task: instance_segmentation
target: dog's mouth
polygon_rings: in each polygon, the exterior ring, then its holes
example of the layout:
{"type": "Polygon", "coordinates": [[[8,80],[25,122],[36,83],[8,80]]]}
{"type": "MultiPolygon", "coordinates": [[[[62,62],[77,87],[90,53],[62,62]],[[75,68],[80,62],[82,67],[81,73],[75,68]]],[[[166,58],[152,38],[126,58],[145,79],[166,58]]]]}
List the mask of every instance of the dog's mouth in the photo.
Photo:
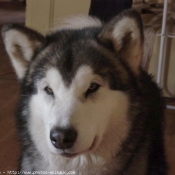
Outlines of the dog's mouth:
{"type": "Polygon", "coordinates": [[[89,146],[89,150],[88,148],[87,150],[76,153],[70,153],[63,151],[64,152],[60,154],[61,156],[71,158],[75,157],[82,154],[87,153],[91,151],[95,150],[96,146],[97,147],[99,140],[97,136],[96,135],[90,147],[89,146]]]}

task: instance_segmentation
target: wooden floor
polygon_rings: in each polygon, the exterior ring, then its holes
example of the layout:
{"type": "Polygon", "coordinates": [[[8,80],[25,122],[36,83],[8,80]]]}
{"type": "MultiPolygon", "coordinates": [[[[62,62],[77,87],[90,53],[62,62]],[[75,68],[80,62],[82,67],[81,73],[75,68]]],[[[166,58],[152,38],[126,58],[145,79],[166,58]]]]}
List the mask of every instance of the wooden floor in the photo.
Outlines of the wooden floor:
{"type": "MultiPolygon", "coordinates": [[[[17,170],[17,164],[19,156],[19,146],[17,140],[16,128],[15,126],[14,117],[16,105],[18,100],[19,86],[7,55],[6,55],[1,36],[0,37],[0,174],[1,173],[11,170],[17,170]]],[[[175,111],[171,110],[166,110],[166,128],[165,141],[167,154],[167,158],[169,165],[169,175],[175,175],[175,111]]],[[[4,23],[12,22],[19,23],[24,23],[25,18],[24,13],[25,10],[23,4],[20,2],[13,2],[6,0],[0,0],[0,29],[4,23]]],[[[8,173],[3,173],[6,174],[8,173]]]]}
{"type": "MultiPolygon", "coordinates": [[[[15,74],[12,68],[8,57],[5,51],[1,35],[0,36],[0,174],[3,174],[4,171],[6,175],[8,170],[17,170],[18,161],[19,153],[19,146],[17,141],[18,139],[17,137],[15,124],[14,117],[16,106],[18,100],[19,84],[17,81],[15,74]]],[[[22,2],[21,1],[13,2],[9,0],[0,0],[0,31],[1,29],[3,24],[8,23],[17,23],[24,24],[25,18],[25,8],[22,2]]]]}

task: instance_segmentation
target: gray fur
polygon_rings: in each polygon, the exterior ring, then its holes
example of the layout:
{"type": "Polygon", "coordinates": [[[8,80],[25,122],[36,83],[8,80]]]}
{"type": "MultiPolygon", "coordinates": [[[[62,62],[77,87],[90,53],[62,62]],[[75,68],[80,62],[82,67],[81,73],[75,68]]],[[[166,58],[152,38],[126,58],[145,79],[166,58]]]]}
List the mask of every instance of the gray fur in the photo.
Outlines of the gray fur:
{"type": "MultiPolygon", "coordinates": [[[[129,101],[128,120],[130,124],[130,128],[128,136],[121,144],[120,150],[116,153],[112,160],[101,167],[97,171],[92,169],[74,169],[77,175],[166,175],[166,160],[164,150],[163,130],[164,112],[164,105],[160,90],[149,75],[140,67],[140,61],[142,52],[143,32],[141,20],[138,14],[135,11],[129,10],[124,12],[103,26],[88,27],[81,29],[62,29],[49,34],[45,37],[32,30],[22,26],[14,25],[4,26],[2,32],[7,51],[10,55],[8,48],[8,32],[14,30],[25,35],[29,42],[38,44],[33,44],[33,56],[27,62],[27,70],[21,79],[21,95],[16,119],[19,130],[21,145],[21,149],[20,170],[29,171],[51,171],[52,167],[49,158],[43,157],[40,150],[38,150],[37,146],[32,139],[32,135],[29,122],[30,115],[29,104],[32,96],[38,93],[37,82],[41,79],[46,76],[46,71],[52,67],[56,68],[60,73],[66,87],[69,87],[74,79],[78,69],[84,65],[91,67],[94,73],[98,75],[108,83],[110,90],[123,92],[128,97],[129,101]],[[137,31],[127,30],[120,42],[114,37],[112,33],[122,20],[127,18],[134,21],[137,31]],[[133,66],[133,61],[136,62],[133,66]]],[[[24,57],[24,50],[23,45],[17,45],[15,41],[11,41],[14,46],[21,57],[24,57]]],[[[111,151],[106,149],[106,152],[111,151]]]]}

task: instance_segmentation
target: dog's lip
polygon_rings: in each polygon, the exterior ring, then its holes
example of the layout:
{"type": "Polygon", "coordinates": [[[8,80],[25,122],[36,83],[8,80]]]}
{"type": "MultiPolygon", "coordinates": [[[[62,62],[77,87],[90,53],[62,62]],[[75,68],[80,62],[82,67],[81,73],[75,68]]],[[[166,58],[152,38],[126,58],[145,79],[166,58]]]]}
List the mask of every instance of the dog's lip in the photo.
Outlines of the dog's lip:
{"type": "Polygon", "coordinates": [[[95,136],[93,141],[90,147],[89,146],[89,150],[88,148],[87,150],[76,153],[72,153],[64,152],[60,155],[65,157],[72,158],[78,156],[78,155],[86,153],[92,151],[96,148],[98,144],[98,140],[99,140],[97,136],[95,136]]]}

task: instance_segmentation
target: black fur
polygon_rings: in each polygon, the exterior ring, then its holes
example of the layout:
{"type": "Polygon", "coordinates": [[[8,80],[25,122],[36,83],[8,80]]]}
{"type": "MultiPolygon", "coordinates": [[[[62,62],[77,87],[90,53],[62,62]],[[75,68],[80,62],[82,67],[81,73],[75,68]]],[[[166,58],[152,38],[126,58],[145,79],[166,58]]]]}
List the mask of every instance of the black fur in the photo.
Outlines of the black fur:
{"type": "MultiPolygon", "coordinates": [[[[116,57],[115,61],[107,58],[99,51],[91,46],[91,40],[96,42],[98,33],[101,29],[92,29],[90,28],[79,31],[67,31],[59,32],[47,37],[48,43],[46,47],[50,47],[49,52],[46,54],[42,58],[34,68],[30,65],[34,71],[33,73],[26,76],[28,78],[23,82],[21,100],[22,104],[30,99],[31,94],[36,93],[35,81],[44,76],[44,72],[43,67],[47,67],[54,66],[60,71],[67,86],[70,84],[76,72],[75,71],[82,65],[89,65],[94,68],[94,73],[98,74],[108,80],[110,85],[110,88],[114,90],[120,90],[129,95],[131,104],[130,109],[131,116],[127,119],[132,121],[133,126],[127,140],[123,144],[123,149],[115,156],[120,156],[124,166],[121,172],[128,168],[128,160],[135,157],[133,156],[137,153],[137,149],[148,139],[147,137],[149,134],[149,141],[150,145],[148,153],[148,160],[147,175],[166,175],[166,165],[163,142],[163,116],[164,104],[161,96],[161,92],[157,86],[152,80],[152,77],[141,69],[140,71],[140,75],[136,78],[134,74],[127,65],[121,59],[116,57]],[[127,74],[127,78],[123,82],[121,68],[127,74]],[[27,87],[26,84],[28,79],[33,79],[27,87]],[[66,37],[69,36],[66,42],[65,38],[62,43],[62,37],[66,37]],[[57,64],[51,60],[57,58],[57,64]],[[106,67],[105,73],[100,67],[106,67]],[[133,116],[132,111],[136,112],[133,116]],[[93,36],[92,35],[92,31],[94,31],[93,36]],[[31,78],[28,77],[30,75],[31,78]]],[[[18,115],[19,125],[22,130],[20,133],[25,133],[25,138],[27,134],[30,141],[30,138],[28,132],[24,126],[26,122],[24,117],[20,114],[18,115]]],[[[26,149],[25,139],[22,135],[23,148],[26,149]]],[[[27,106],[23,105],[19,111],[22,111],[27,106]]],[[[99,47],[104,47],[103,45],[99,44],[99,47]]],[[[30,145],[31,143],[27,141],[26,143],[30,145]]],[[[42,56],[42,50],[41,55],[42,56]]]]}
{"type": "MultiPolygon", "coordinates": [[[[29,102],[32,95],[38,93],[36,84],[38,80],[45,76],[46,70],[50,67],[54,67],[59,70],[66,86],[70,85],[79,67],[83,65],[87,65],[93,68],[94,73],[100,75],[104,80],[108,82],[111,90],[119,90],[124,92],[129,98],[130,102],[128,119],[131,123],[131,128],[130,133],[122,145],[122,149],[115,156],[120,160],[121,166],[115,175],[123,175],[125,172],[131,175],[133,165],[141,151],[145,152],[146,169],[142,175],[167,175],[167,169],[163,135],[164,113],[164,103],[161,95],[161,91],[153,81],[151,76],[141,69],[140,67],[137,75],[125,61],[121,54],[117,54],[111,41],[100,39],[99,35],[103,31],[103,26],[101,27],[92,27],[79,30],[64,30],[58,31],[46,36],[44,39],[39,35],[44,45],[37,50],[34,55],[24,78],[21,84],[21,92],[19,106],[17,116],[17,120],[22,146],[22,153],[21,161],[26,153],[32,160],[34,155],[40,159],[40,156],[37,152],[35,146],[32,141],[27,125],[28,125],[29,102]]],[[[141,35],[141,40],[143,40],[143,33],[141,21],[137,14],[132,11],[126,11],[110,23],[109,25],[119,20],[125,16],[130,16],[136,19],[137,25],[140,29],[141,35]]],[[[4,28],[4,32],[10,29],[7,27],[4,28]]],[[[16,29],[21,27],[15,27],[16,29]]]]}

